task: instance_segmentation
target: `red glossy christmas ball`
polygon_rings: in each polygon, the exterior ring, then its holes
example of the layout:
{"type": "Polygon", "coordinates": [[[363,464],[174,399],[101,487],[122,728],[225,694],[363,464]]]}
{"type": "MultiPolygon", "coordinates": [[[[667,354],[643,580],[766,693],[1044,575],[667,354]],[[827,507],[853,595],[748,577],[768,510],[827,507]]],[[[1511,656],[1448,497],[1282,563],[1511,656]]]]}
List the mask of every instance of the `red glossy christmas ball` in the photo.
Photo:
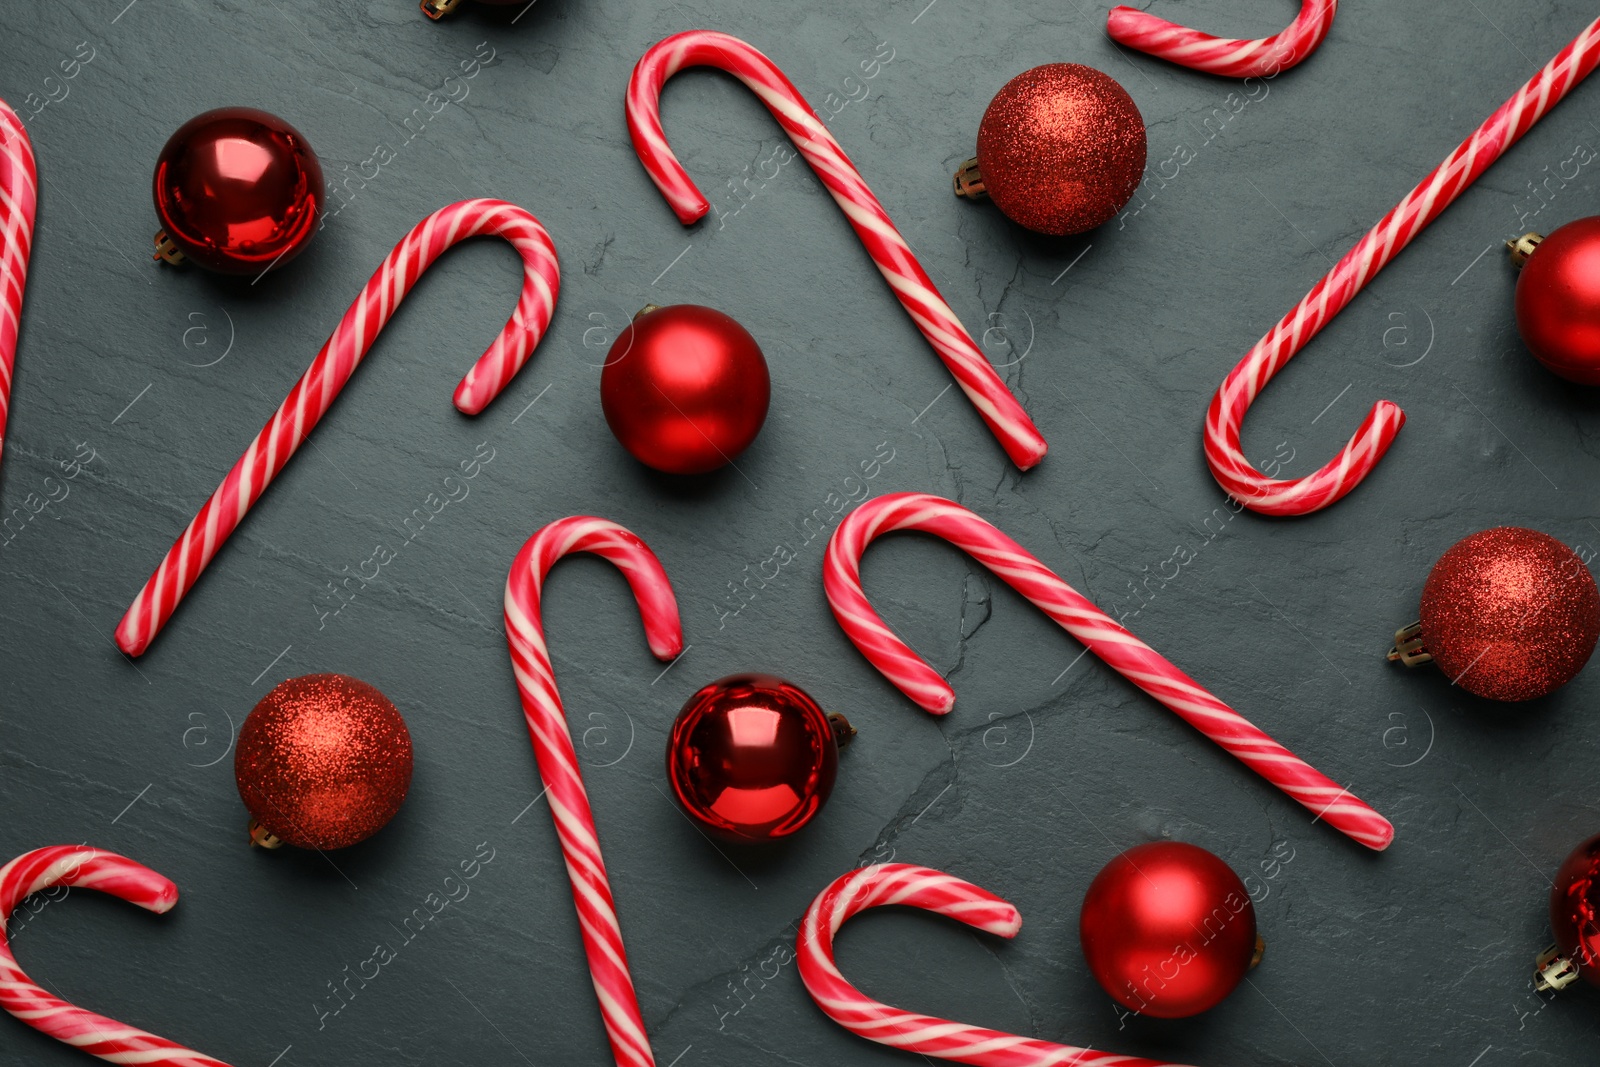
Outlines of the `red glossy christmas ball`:
{"type": "Polygon", "coordinates": [[[1586,664],[1600,637],[1600,591],[1582,560],[1569,547],[1544,533],[1517,527],[1496,527],[1463,538],[1442,555],[1425,582],[1421,603],[1420,640],[1428,655],[1455,684],[1480,697],[1502,701],[1522,701],[1544,696],[1570,681],[1586,664]]]}
{"type": "Polygon", "coordinates": [[[153,179],[154,206],[163,230],[156,236],[157,258],[180,264],[187,259],[214,271],[233,274],[256,274],[286,264],[303,250],[317,231],[324,202],[324,179],[318,160],[302,134],[281,118],[253,108],[231,107],[206,112],[186,122],[170,138],[160,153],[153,179]]]}
{"type": "Polygon", "coordinates": [[[363,681],[337,674],[313,674],[282,681],[247,716],[237,740],[235,771],[240,795],[252,817],[251,842],[276,848],[280,842],[308,849],[330,850],[352,845],[369,837],[394,818],[407,794],[414,764],[410,733],[396,708],[380,691],[363,681]]]}
{"type": "Polygon", "coordinates": [[[1156,842],[1129,849],[1112,861],[1096,876],[1086,895],[1080,917],[1080,936],[1085,957],[1096,980],[1117,1002],[1138,1013],[1157,1018],[1181,1018],[1201,1013],[1223,1000],[1256,963],[1265,944],[1258,941],[1254,906],[1243,882],[1220,858],[1197,846],[1180,842],[1156,842]]]}
{"type": "Polygon", "coordinates": [[[1130,95],[1112,77],[1082,64],[1053,63],[1031,69],[1010,80],[991,101],[980,123],[976,155],[955,174],[956,193],[978,199],[986,194],[1007,217],[1030,230],[1053,235],[1078,234],[1102,225],[1122,210],[1140,184],[1146,163],[1147,141],[1144,120],[1130,95]]]}
{"type": "Polygon", "coordinates": [[[847,740],[855,733],[840,716],[829,717],[803,689],[783,679],[765,674],[742,674],[723,678],[702,688],[688,700],[674,722],[666,751],[667,776],[679,805],[705,832],[740,845],[771,842],[794,834],[815,817],[829,797],[836,778],[840,738],[847,740]]]}
{"type": "Polygon", "coordinates": [[[1532,354],[1550,371],[1568,380],[1585,385],[1600,384],[1600,216],[1581,219],[1561,227],[1542,239],[1527,257],[1517,281],[1514,304],[1519,332],[1532,354]]]}
{"type": "Polygon", "coordinates": [[[616,438],[637,460],[657,470],[675,474],[705,473],[730,463],[755,439],[765,421],[770,399],[770,379],[766,362],[757,341],[734,319],[714,309],[694,304],[644,309],[612,343],[600,378],[603,415],[616,438]]]}
{"type": "Polygon", "coordinates": [[[1553,883],[1550,896],[1550,919],[1560,960],[1554,969],[1547,969],[1552,961],[1541,956],[1541,975],[1546,981],[1535,980],[1541,988],[1560,988],[1580,976],[1593,985],[1600,986],[1600,835],[1581,843],[1564,861],[1553,883]]]}

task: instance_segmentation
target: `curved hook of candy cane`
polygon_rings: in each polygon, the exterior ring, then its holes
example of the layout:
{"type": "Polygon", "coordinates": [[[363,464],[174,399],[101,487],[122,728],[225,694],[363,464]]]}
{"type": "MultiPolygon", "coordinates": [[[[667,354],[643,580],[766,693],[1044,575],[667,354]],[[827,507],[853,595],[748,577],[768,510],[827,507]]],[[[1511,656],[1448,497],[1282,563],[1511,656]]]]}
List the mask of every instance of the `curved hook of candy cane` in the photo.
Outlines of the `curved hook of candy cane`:
{"type": "Polygon", "coordinates": [[[1244,506],[1265,515],[1304,515],[1332,505],[1356,487],[1381,460],[1406,420],[1403,410],[1386,399],[1373,406],[1351,440],[1333,459],[1306,477],[1286,481],[1267,477],[1244,456],[1241,446],[1242,423],[1249,406],[1287,362],[1308,344],[1389,262],[1600,63],[1600,22],[1597,18],[1499,108],[1372,229],[1312,289],[1305,298],[1268,332],[1230,372],[1211,401],[1205,421],[1204,448],[1207,462],[1218,483],[1244,506]]]}
{"type": "Polygon", "coordinates": [[[1300,63],[1319,47],[1331,28],[1339,0],[1303,0],[1300,14],[1284,31],[1264,39],[1246,40],[1221,38],[1185,27],[1124,5],[1111,9],[1107,21],[1107,34],[1125,46],[1191,69],[1229,77],[1272,77],[1300,63]]]}
{"type": "Polygon", "coordinates": [[[950,712],[956,697],[946,681],[886,625],[863,594],[859,563],[868,545],[879,536],[895,530],[914,530],[935,535],[963,550],[1039,608],[1107,664],[1289,796],[1352,839],[1378,851],[1389,846],[1395,832],[1389,821],[1270,737],[1103,612],[1011,538],[975,514],[949,500],[923,493],[896,493],[866,501],[842,521],[829,542],[824,561],[824,586],[833,615],[852,643],[894,685],[925,710],[940,715],[950,712]]]}
{"type": "Polygon", "coordinates": [[[835,961],[833,939],[846,920],[869,908],[895,905],[913,907],[951,918],[983,932],[1006,938],[1016,937],[1022,923],[1015,906],[981,888],[937,870],[908,864],[872,865],[839,877],[818,896],[805,913],[796,941],[798,972],[811,998],[829,1018],[860,1037],[904,1051],[985,1067],[1179,1067],[1165,1062],[1052,1043],[910,1012],[886,1005],[863,994],[842,975],[835,961]]]}
{"type": "Polygon", "coordinates": [[[118,646],[131,657],[144,653],[218,550],[317,425],[411,288],[442,253],[462,240],[481,235],[499,236],[511,243],[523,259],[523,282],[517,307],[492,344],[457,387],[453,402],[464,414],[479,414],[525,364],[549,325],[560,288],[559,264],[553,242],[536,217],[520,207],[500,200],[480,199],[457,202],[433,213],[409,232],[378,268],[300,380],[169,551],[126,612],[115,633],[118,646]]]}
{"type": "Polygon", "coordinates": [[[115,854],[82,846],[53,846],[26,853],[0,868],[0,1007],[29,1026],[85,1052],[114,1063],[144,1065],[148,1067],[228,1067],[225,1063],[154,1035],[78,1007],[52,995],[31,981],[17,963],[5,935],[5,924],[19,904],[31,894],[57,886],[97,889],[156,913],[165,913],[177,903],[178,890],[170,880],[135,862],[115,854]]]}
{"type": "Polygon", "coordinates": [[[36,163],[30,139],[20,119],[4,101],[0,99],[0,451],[2,455],[8,418],[15,354],[20,331],[20,321],[33,235],[37,197],[36,163]]]}
{"type": "Polygon", "coordinates": [[[544,526],[526,542],[511,567],[505,590],[504,613],[509,650],[530,737],[569,876],[590,971],[614,1057],[619,1067],[651,1067],[654,1062],[628,966],[620,927],[580,767],[553,674],[541,620],[541,588],[551,566],[565,555],[578,552],[594,553],[614,564],[624,575],[638,604],[650,650],[660,660],[671,660],[682,652],[682,630],[672,587],[657,557],[641,539],[620,525],[601,518],[576,515],[544,526]]]}
{"type": "Polygon", "coordinates": [[[763,102],[835,200],[894,293],[1018,469],[1027,470],[1043,459],[1049,446],[935,286],[861,175],[794,85],[768,57],[743,40],[716,31],[696,30],[675,34],[653,45],[639,60],[630,79],[626,102],[628,127],[636,151],[649,176],[683,224],[703,218],[710,206],[666,142],[660,116],[660,93],[667,79],[689,66],[707,66],[723,70],[742,81],[763,102]]]}

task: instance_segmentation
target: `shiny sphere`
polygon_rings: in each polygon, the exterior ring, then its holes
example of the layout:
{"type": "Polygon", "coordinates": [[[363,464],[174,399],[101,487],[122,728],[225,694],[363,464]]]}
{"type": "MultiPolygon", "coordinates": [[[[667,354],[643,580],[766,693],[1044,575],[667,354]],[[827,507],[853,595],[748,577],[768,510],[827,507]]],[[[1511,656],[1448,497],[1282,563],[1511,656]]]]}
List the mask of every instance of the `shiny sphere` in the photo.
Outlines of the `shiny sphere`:
{"type": "Polygon", "coordinates": [[[317,231],[324,202],[324,180],[320,164],[303,136],[283,119],[253,108],[233,107],[208,111],[186,122],[170,137],[160,154],[152,181],[155,209],[165,233],[184,256],[203,267],[223,273],[254,274],[284,265],[303,250],[317,231]]]}
{"type": "Polygon", "coordinates": [[[1523,264],[1516,286],[1514,304],[1518,329],[1528,349],[1548,370],[1569,381],[1587,385],[1600,384],[1600,216],[1581,219],[1558,228],[1544,239],[1523,264]]]}
{"type": "Polygon", "coordinates": [[[1580,844],[1565,860],[1554,881],[1550,896],[1550,918],[1556,944],[1561,953],[1577,965],[1580,976],[1593,985],[1600,986],[1600,835],[1580,844]]]}
{"type": "Polygon", "coordinates": [[[603,415],[617,440],[638,460],[654,469],[673,474],[696,474],[715,470],[733,461],[755,439],[765,421],[771,396],[768,366],[755,339],[734,319],[712,308],[695,305],[673,305],[641,313],[614,340],[600,378],[603,415]]]}
{"type": "Polygon", "coordinates": [[[728,842],[750,844],[774,841],[796,833],[821,811],[833,788],[838,767],[838,743],[829,717],[804,690],[780,678],[763,674],[742,674],[719,679],[694,694],[679,713],[670,732],[666,757],[667,776],[679,805],[705,832],[728,842]]]}
{"type": "Polygon", "coordinates": [[[256,705],[240,729],[235,757],[235,773],[240,796],[255,822],[285,843],[307,849],[331,850],[352,845],[374,834],[395,816],[408,792],[413,766],[412,742],[405,723],[391,701],[366,682],[338,674],[313,674],[281,682],[256,705]]]}
{"type": "Polygon", "coordinates": [[[1253,965],[1257,950],[1257,928],[1253,904],[1243,882],[1220,858],[1193,844],[1162,841],[1131,848],[1114,859],[1097,875],[1086,894],[1080,917],[1080,936],[1085,957],[1096,980],[1114,1000],[1137,1013],[1156,1018],[1184,1018],[1204,1012],[1226,998],[1253,965]]]}
{"type": "Polygon", "coordinates": [[[1444,553],[1429,574],[1423,589],[1420,618],[1423,646],[1453,683],[1480,697],[1501,701],[1524,701],[1544,696],[1570,681],[1586,664],[1600,637],[1600,591],[1584,562],[1565,544],[1541,532],[1517,527],[1498,527],[1465,537],[1444,553]]]}
{"type": "Polygon", "coordinates": [[[1053,235],[1078,234],[1100,226],[1122,210],[1140,184],[1146,163],[1147,143],[1144,120],[1133,100],[1118,82],[1098,70],[1078,64],[1053,63],[1031,69],[1008,81],[990,103],[979,126],[976,156],[987,194],[1008,218],[1030,230],[1053,235]]]}

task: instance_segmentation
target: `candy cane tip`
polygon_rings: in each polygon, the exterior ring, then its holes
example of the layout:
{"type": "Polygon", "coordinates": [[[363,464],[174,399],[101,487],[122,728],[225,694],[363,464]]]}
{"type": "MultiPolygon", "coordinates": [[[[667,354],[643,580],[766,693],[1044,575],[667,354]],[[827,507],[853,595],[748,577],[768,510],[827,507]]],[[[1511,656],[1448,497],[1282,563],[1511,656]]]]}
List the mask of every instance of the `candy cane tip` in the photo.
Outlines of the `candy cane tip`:
{"type": "Polygon", "coordinates": [[[668,661],[677,658],[683,651],[683,638],[681,632],[664,637],[647,636],[647,640],[654,656],[659,660],[668,661]]]}
{"type": "Polygon", "coordinates": [[[1118,6],[1110,10],[1107,16],[1107,33],[1114,38],[1118,38],[1120,34],[1134,30],[1140,22],[1151,18],[1148,13],[1126,6],[1118,6]]]}
{"type": "Polygon", "coordinates": [[[149,647],[150,636],[141,634],[133,618],[133,609],[130,609],[120,623],[115,634],[115,641],[119,649],[128,656],[135,657],[142,655],[149,647]]]}
{"type": "Polygon", "coordinates": [[[1034,467],[1045,458],[1048,452],[1048,444],[1041,439],[1037,444],[1026,446],[1019,446],[1012,457],[1015,464],[1020,470],[1026,472],[1034,467]]]}
{"type": "Polygon", "coordinates": [[[956,697],[953,691],[946,686],[943,692],[929,697],[914,698],[917,704],[931,714],[938,716],[948,715],[954,708],[956,701],[956,697]]]}
{"type": "Polygon", "coordinates": [[[179,895],[176,885],[167,880],[156,898],[147,903],[141,902],[141,906],[156,914],[164,914],[168,912],[177,904],[179,895]]]}
{"type": "Polygon", "coordinates": [[[464,380],[458,385],[452,398],[454,406],[462,413],[469,416],[475,416],[481,413],[487,406],[493,396],[478,396],[469,387],[468,381],[464,380]]]}
{"type": "Polygon", "coordinates": [[[709,212],[709,204],[696,190],[696,201],[680,205],[675,205],[673,209],[682,225],[690,225],[702,219],[709,212]]]}

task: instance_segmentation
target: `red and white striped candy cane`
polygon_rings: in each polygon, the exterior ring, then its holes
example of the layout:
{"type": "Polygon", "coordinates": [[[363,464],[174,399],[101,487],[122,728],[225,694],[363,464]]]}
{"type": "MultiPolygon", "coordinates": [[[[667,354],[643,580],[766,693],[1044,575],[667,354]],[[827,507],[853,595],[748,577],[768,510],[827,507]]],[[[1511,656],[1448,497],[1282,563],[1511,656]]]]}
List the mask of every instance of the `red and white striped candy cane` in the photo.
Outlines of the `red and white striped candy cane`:
{"type": "Polygon", "coordinates": [[[20,321],[33,235],[37,195],[36,165],[30,139],[20,119],[4,101],[0,99],[0,453],[3,448],[8,417],[15,355],[20,331],[20,321]]]}
{"type": "Polygon", "coordinates": [[[541,588],[550,568],[564,556],[577,552],[596,553],[622,571],[638,604],[648,645],[657,658],[670,661],[682,651],[682,631],[672,587],[658,559],[644,542],[622,526],[598,517],[574,516],[545,525],[527,541],[512,564],[505,589],[504,614],[508,646],[530,737],[568,872],[591,975],[616,1063],[621,1067],[651,1067],[654,1062],[629,971],[614,902],[577,756],[554,677],[541,622],[541,588]]]}
{"type": "Polygon", "coordinates": [[[842,876],[820,893],[806,912],[796,940],[798,972],[806,989],[819,1008],[835,1022],[863,1038],[901,1050],[983,1067],[1175,1067],[1160,1061],[1058,1044],[905,1011],[867,997],[842,976],[834,957],[833,939],[846,920],[869,908],[894,905],[914,907],[960,921],[970,927],[1005,938],[1015,937],[1021,926],[1021,916],[1012,904],[968,882],[926,867],[897,863],[869,866],[842,876]]]}
{"type": "Polygon", "coordinates": [[[898,299],[1016,466],[1027,471],[1044,457],[1049,446],[939,292],[863,178],[798,90],[768,57],[743,40],[716,31],[696,30],[675,34],[653,45],[636,64],[628,87],[626,106],[628,125],[636,152],[650,177],[682,223],[690,224],[704,216],[710,207],[667,143],[660,118],[660,91],[667,80],[685,67],[709,65],[741,79],[763,102],[835,200],[898,299]]]}
{"type": "Polygon", "coordinates": [[[1510,99],[1352,248],[1300,303],[1263,337],[1230,372],[1211,401],[1205,422],[1204,447],[1207,462],[1218,483],[1244,506],[1267,515],[1303,515],[1330,506],[1356,487],[1381,460],[1405,421],[1404,411],[1386,399],[1374,405],[1348,444],[1325,465],[1305,478],[1282,480],[1267,477],[1246,458],[1241,447],[1242,422],[1252,401],[1297,352],[1310,342],[1398,253],[1594,69],[1600,58],[1600,20],[1594,21],[1510,99]]]}
{"type": "Polygon", "coordinates": [[[1395,833],[1389,821],[1260,730],[1104,613],[1002,531],[956,503],[925,493],[897,493],[865,501],[842,521],[829,542],[824,562],[824,586],[831,609],[848,638],[889,681],[925,710],[942,716],[954,707],[955,695],[949,684],[886,625],[863,594],[859,559],[878,536],[901,529],[932,533],[966,552],[1039,608],[1115,670],[1309,810],[1351,838],[1378,851],[1388,847],[1395,833]]]}
{"type": "Polygon", "coordinates": [[[1185,27],[1134,8],[1121,6],[1111,9],[1107,21],[1107,34],[1123,45],[1191,69],[1229,77],[1272,77],[1300,63],[1318,48],[1328,34],[1336,13],[1338,0],[1303,0],[1300,15],[1283,31],[1267,38],[1248,40],[1221,38],[1185,27]]]}
{"type": "Polygon", "coordinates": [[[496,235],[509,241],[523,258],[524,279],[517,307],[501,332],[454,391],[454,405],[468,416],[481,412],[522,367],[548,327],[560,289],[558,256],[548,233],[532,214],[513,204],[493,199],[473,199],[452,204],[431,214],[406,235],[375,272],[301,379],[166,555],[125,614],[115,633],[118,646],[131,657],[143,654],[213,557],[323,417],[411,288],[442,253],[459,242],[479,235],[496,235]]]}
{"type": "Polygon", "coordinates": [[[165,913],[177,903],[178,890],[170,880],[131,860],[109,852],[81,846],[53,846],[28,852],[0,868],[0,1007],[37,1030],[92,1055],[114,1063],[158,1067],[229,1067],[223,1061],[195,1052],[173,1042],[68,1003],[39,987],[22,971],[11,952],[4,927],[12,912],[29,895],[58,885],[97,889],[156,913],[165,913]]]}

